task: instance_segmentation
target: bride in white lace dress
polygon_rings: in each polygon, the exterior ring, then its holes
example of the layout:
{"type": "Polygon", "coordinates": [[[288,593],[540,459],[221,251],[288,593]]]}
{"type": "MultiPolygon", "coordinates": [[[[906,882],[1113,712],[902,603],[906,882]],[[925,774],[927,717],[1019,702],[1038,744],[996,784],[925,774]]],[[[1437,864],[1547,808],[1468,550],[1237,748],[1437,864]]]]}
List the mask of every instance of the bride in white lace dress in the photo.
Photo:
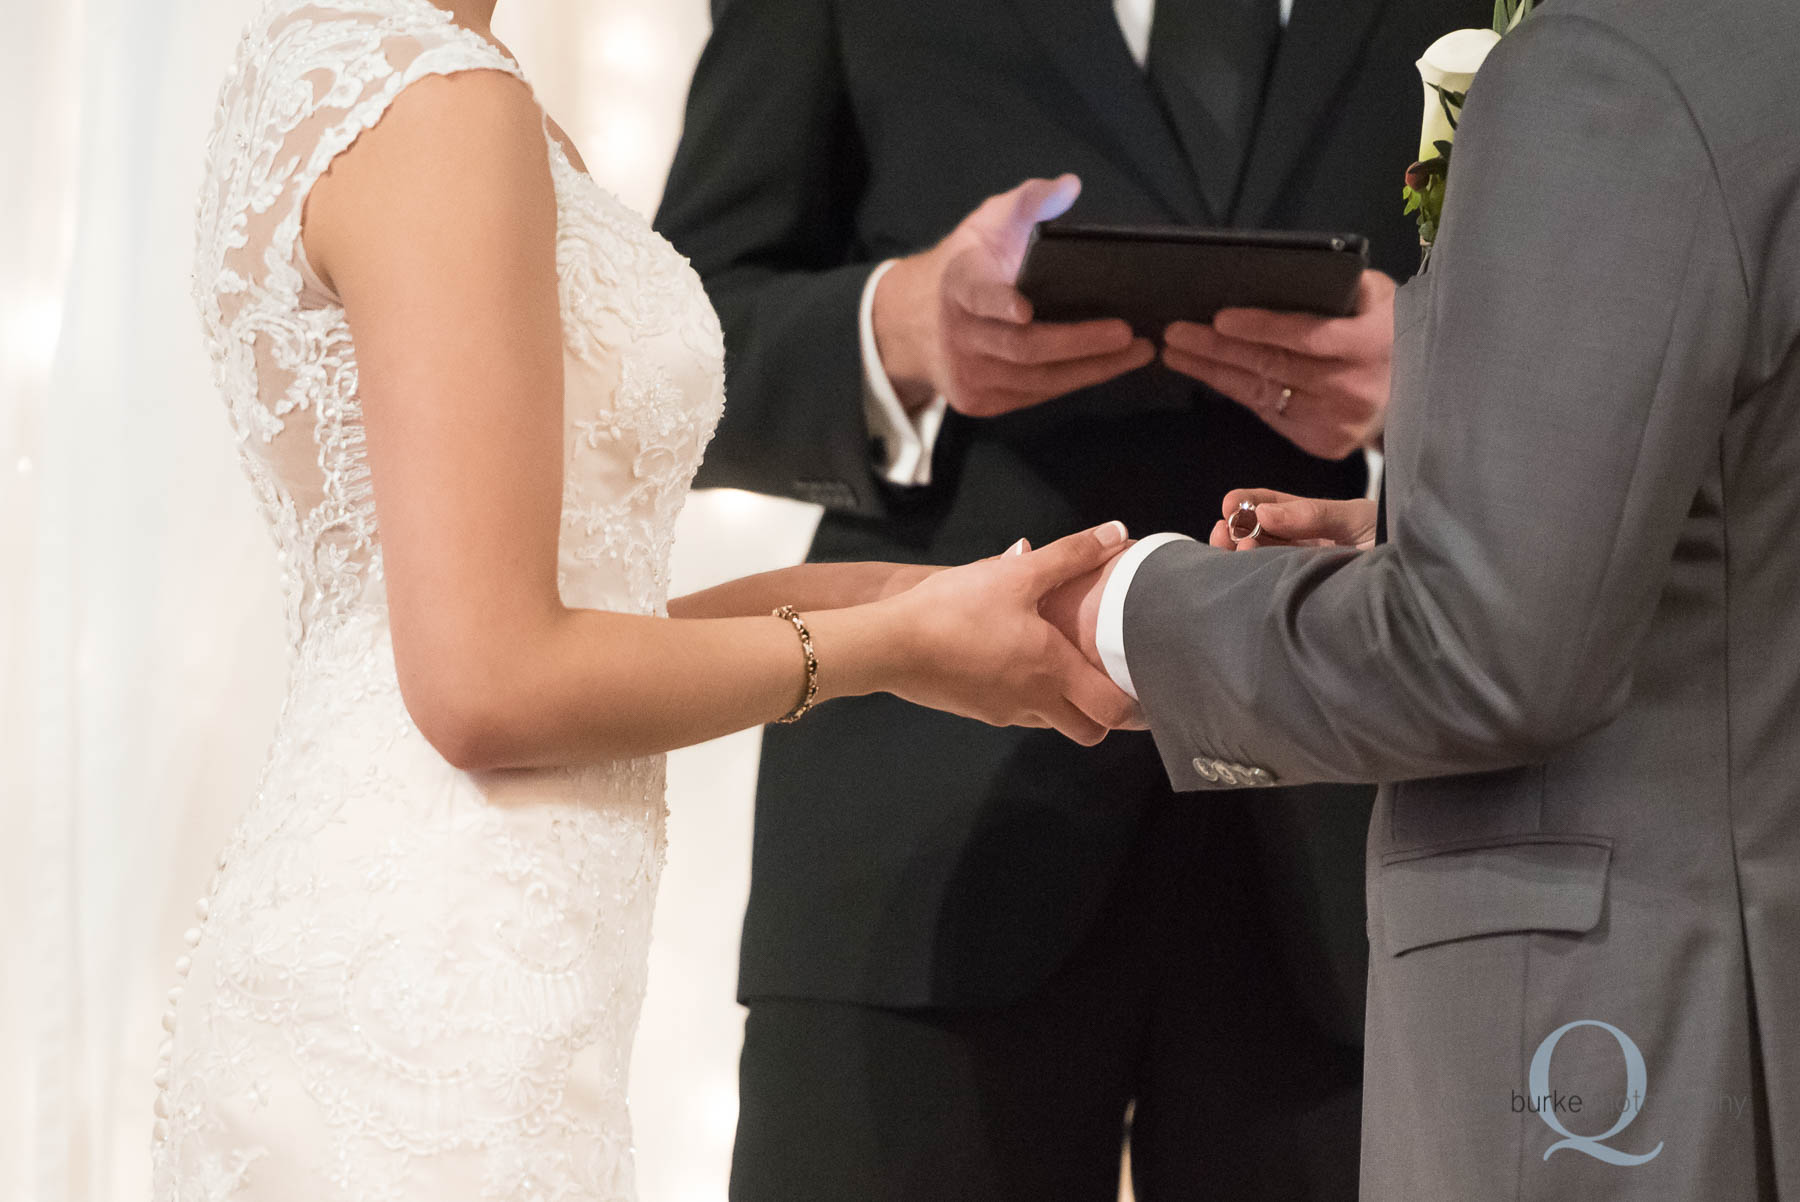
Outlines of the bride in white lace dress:
{"type": "Polygon", "coordinates": [[[949,570],[867,564],[801,566],[666,603],[671,528],[723,403],[722,333],[695,274],[645,223],[589,178],[487,28],[494,0],[275,0],[249,27],[221,96],[199,216],[195,294],[247,473],[276,538],[294,658],[288,695],[262,784],[230,840],[175,971],[154,1104],[157,1200],[631,1199],[633,1191],[626,1081],[664,840],[662,752],[803,709],[804,700],[881,690],[989,721],[1049,725],[1090,743],[1129,718],[1130,705],[1038,615],[1038,600],[1064,580],[1083,587],[1117,551],[1122,529],[1084,533],[1041,550],[949,570]]]}

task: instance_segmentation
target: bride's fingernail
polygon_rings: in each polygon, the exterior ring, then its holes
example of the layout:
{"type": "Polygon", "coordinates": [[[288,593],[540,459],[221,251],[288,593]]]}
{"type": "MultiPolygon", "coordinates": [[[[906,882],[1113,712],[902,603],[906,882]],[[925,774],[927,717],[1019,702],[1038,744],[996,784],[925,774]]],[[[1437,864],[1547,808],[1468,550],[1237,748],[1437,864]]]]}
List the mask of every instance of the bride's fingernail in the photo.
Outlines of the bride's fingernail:
{"type": "Polygon", "coordinates": [[[1004,553],[1009,556],[1016,556],[1024,554],[1029,548],[1029,544],[1027,539],[1021,538],[1004,553]]]}
{"type": "Polygon", "coordinates": [[[1124,523],[1116,520],[1098,528],[1096,535],[1103,546],[1113,546],[1124,542],[1128,537],[1128,531],[1124,523]]]}

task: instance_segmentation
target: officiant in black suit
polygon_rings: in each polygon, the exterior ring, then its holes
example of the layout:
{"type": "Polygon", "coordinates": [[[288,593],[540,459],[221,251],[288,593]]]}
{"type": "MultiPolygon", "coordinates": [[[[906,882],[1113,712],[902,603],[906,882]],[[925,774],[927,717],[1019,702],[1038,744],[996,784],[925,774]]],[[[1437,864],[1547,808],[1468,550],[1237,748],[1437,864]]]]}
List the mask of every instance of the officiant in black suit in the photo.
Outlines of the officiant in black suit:
{"type": "MultiPolygon", "coordinates": [[[[1209,534],[1227,489],[1251,483],[1309,496],[1361,495],[1385,404],[1392,283],[1374,274],[1332,344],[1364,347],[1342,363],[1298,363],[1305,349],[1260,344],[1252,321],[1201,381],[1170,371],[1113,322],[1068,329],[1029,324],[1007,286],[1032,220],[1062,211],[1081,180],[1072,215],[1085,220],[1350,231],[1369,235],[1377,268],[1404,277],[1418,260],[1416,233],[1401,212],[1401,175],[1415,154],[1421,93],[1412,62],[1441,33],[1489,21],[1488,0],[1296,0],[874,0],[722,0],[690,94],[685,131],[656,224],[698,269],[725,324],[729,401],[699,482],[801,498],[826,506],[811,557],[957,563],[1117,517],[1136,530],[1209,534]]],[[[1087,750],[1045,731],[993,729],[878,696],[837,702],[765,738],[739,988],[748,1009],[732,1198],[747,1202],[997,1199],[1098,1202],[1115,1197],[1124,1135],[1140,1200],[1353,1198],[1356,1191],[1365,943],[1362,863],[1371,794],[1356,787],[1173,796],[1148,736],[1120,733],[1087,750]]]]}

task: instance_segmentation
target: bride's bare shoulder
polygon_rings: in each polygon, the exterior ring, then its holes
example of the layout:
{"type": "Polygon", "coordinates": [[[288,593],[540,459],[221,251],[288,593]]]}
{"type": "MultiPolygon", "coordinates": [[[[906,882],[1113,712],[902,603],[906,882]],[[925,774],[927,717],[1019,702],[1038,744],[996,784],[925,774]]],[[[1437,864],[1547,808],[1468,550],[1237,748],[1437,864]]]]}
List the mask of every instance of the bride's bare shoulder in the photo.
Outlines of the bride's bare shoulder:
{"type": "Polygon", "coordinates": [[[371,236],[389,236],[407,227],[477,229],[502,215],[514,218],[554,211],[554,191],[546,157],[544,118],[529,89],[517,78],[501,71],[473,70],[418,78],[393,99],[379,118],[332,161],[312,190],[302,219],[308,254],[323,280],[331,286],[333,263],[371,236]]]}

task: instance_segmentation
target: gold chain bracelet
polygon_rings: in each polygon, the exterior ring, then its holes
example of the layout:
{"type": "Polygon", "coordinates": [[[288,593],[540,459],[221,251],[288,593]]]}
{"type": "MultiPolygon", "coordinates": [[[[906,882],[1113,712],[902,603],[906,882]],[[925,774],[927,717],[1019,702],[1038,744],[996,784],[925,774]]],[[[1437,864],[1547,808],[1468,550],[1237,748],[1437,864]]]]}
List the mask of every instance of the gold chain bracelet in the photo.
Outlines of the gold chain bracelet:
{"type": "Polygon", "coordinates": [[[804,695],[796,708],[776,722],[787,724],[796,722],[813,708],[818,694],[818,663],[809,629],[802,618],[790,604],[773,611],[772,616],[786,621],[794,627],[798,634],[805,657],[806,683],[804,695]]]}

